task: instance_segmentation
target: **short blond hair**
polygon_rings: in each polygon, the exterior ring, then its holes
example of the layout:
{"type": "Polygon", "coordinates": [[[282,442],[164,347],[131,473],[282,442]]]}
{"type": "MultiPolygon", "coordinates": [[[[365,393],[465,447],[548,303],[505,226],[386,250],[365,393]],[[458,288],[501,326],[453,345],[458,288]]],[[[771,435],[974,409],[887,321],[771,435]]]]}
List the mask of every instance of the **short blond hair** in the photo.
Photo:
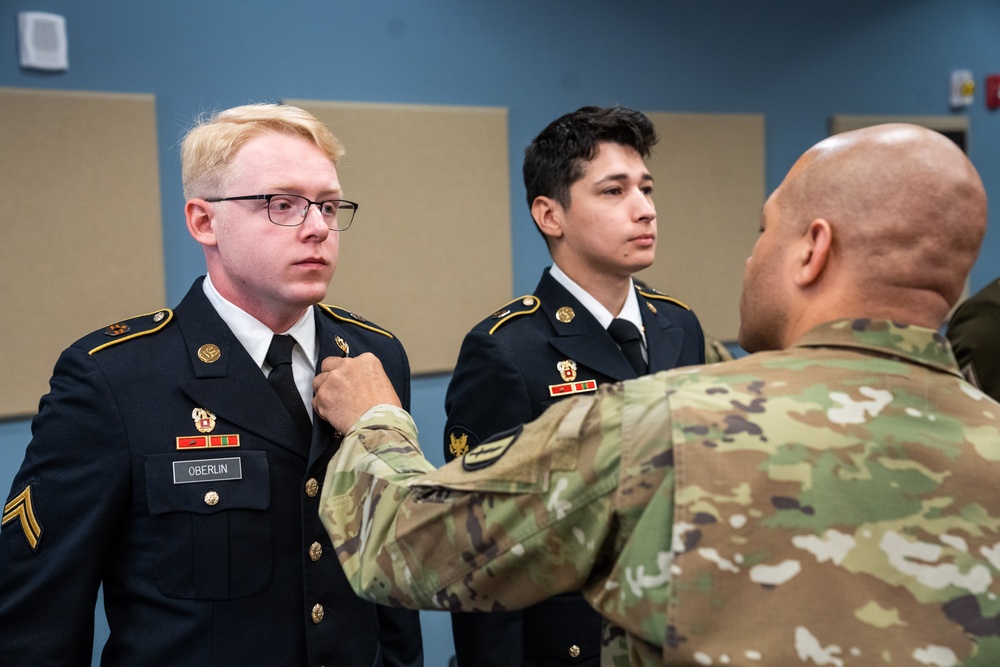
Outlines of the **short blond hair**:
{"type": "Polygon", "coordinates": [[[275,104],[251,104],[232,108],[199,118],[183,139],[181,147],[182,179],[185,198],[219,196],[223,189],[233,160],[238,152],[249,140],[270,132],[287,134],[304,138],[323,150],[334,165],[345,153],[342,145],[325,124],[303,109],[294,106],[275,104]]]}

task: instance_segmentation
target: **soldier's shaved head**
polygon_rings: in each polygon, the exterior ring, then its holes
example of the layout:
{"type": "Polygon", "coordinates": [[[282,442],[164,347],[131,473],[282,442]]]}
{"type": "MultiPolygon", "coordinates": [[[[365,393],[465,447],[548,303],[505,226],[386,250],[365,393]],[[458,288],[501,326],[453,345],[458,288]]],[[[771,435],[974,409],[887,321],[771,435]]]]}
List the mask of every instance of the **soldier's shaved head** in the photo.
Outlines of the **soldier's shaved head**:
{"type": "Polygon", "coordinates": [[[841,317],[887,318],[937,329],[960,296],[986,229],[986,199],[981,180],[968,158],[953,142],[936,132],[910,124],[885,124],[833,136],[812,147],[796,163],[768,201],[762,215],[763,234],[748,262],[741,309],[741,343],[750,351],[786,346],[816,323],[841,317]]]}

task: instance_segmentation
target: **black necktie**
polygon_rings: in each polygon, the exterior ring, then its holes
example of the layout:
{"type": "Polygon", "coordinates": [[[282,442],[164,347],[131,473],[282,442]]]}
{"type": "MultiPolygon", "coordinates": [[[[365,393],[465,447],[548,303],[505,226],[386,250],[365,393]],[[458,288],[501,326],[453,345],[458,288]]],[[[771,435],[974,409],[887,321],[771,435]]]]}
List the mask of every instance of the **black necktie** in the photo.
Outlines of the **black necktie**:
{"type": "Polygon", "coordinates": [[[312,426],[309,416],[294,380],[292,366],[292,351],[295,344],[294,338],[288,335],[274,335],[266,355],[266,362],[272,369],[267,378],[269,382],[295,422],[302,434],[307,440],[311,438],[312,426]]]}
{"type": "Polygon", "coordinates": [[[624,355],[638,376],[644,375],[649,371],[642,354],[641,336],[637,327],[629,321],[615,318],[608,328],[608,332],[620,347],[624,355]]]}

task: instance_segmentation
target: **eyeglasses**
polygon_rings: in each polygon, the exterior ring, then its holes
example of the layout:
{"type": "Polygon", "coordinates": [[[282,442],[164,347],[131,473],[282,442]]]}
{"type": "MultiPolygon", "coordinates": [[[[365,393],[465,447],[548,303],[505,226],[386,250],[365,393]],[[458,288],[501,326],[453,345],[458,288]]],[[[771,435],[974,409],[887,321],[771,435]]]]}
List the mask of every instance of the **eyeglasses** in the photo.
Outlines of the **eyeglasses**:
{"type": "Polygon", "coordinates": [[[290,194],[262,194],[242,196],[205,198],[206,202],[218,202],[248,200],[266,200],[269,221],[276,225],[291,227],[301,225],[308,214],[311,205],[317,206],[327,226],[333,231],[343,231],[349,228],[359,205],[352,201],[334,199],[316,202],[302,196],[290,194]]]}

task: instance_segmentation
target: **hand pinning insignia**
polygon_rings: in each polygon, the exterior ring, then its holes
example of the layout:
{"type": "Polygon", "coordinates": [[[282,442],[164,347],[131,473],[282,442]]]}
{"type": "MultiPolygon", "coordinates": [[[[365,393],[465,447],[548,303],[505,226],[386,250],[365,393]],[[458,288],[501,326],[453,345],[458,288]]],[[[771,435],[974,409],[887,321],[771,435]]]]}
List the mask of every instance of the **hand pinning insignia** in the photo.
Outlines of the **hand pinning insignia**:
{"type": "Polygon", "coordinates": [[[32,552],[36,552],[41,537],[42,529],[35,516],[31,496],[31,488],[29,484],[24,490],[5,505],[0,526],[5,525],[18,519],[24,535],[32,552]]]}

